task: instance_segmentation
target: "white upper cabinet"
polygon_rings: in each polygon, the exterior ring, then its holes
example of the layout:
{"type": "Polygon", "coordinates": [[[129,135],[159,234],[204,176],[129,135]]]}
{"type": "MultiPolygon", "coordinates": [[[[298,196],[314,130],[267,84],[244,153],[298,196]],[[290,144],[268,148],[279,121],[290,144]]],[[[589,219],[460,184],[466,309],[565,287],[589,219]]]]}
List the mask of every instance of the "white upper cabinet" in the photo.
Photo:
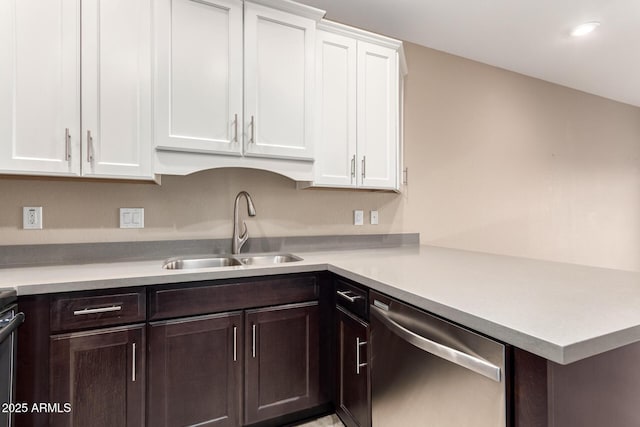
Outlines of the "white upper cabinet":
{"type": "Polygon", "coordinates": [[[324,11],[286,0],[157,0],[155,14],[155,164],[156,173],[184,175],[205,169],[224,167],[241,167],[265,169],[302,181],[313,180],[314,140],[314,74],[316,25],[324,15],[324,11]]]}
{"type": "Polygon", "coordinates": [[[312,126],[313,116],[314,74],[315,20],[245,1],[244,20],[245,94],[244,92],[245,155],[309,160],[313,160],[313,144],[314,130],[312,126]]]}
{"type": "Polygon", "coordinates": [[[357,159],[356,148],[356,53],[357,41],[352,38],[324,31],[318,31],[316,49],[316,81],[317,85],[316,108],[316,137],[317,135],[315,170],[315,184],[339,187],[353,187],[356,183],[356,163],[357,159]]]}
{"type": "Polygon", "coordinates": [[[80,50],[80,4],[78,0],[0,0],[0,173],[17,173],[37,175],[58,175],[75,176],[80,174],[80,76],[79,72],[80,50]]]}
{"type": "Polygon", "coordinates": [[[0,0],[0,173],[130,179],[153,179],[156,174],[186,174],[217,167],[243,167],[269,170],[314,186],[398,190],[401,155],[401,99],[403,58],[401,42],[344,25],[323,21],[324,11],[286,0],[0,0]]]}
{"type": "Polygon", "coordinates": [[[317,34],[316,67],[317,88],[316,131],[318,138],[316,146],[316,162],[314,166],[314,186],[393,190],[399,190],[399,179],[401,143],[400,85],[402,78],[400,71],[400,59],[402,44],[398,41],[327,21],[323,21],[317,34]]]}
{"type": "Polygon", "coordinates": [[[396,50],[366,42],[358,41],[357,89],[358,93],[357,112],[358,156],[360,163],[360,169],[358,177],[358,186],[363,188],[384,189],[397,189],[397,158],[399,150],[398,125],[399,126],[398,55],[396,50]]]}
{"type": "Polygon", "coordinates": [[[0,0],[0,158],[0,172],[39,175],[89,176],[134,179],[149,179],[153,177],[151,162],[152,125],[151,118],[151,0],[0,0]]]}
{"type": "Polygon", "coordinates": [[[243,111],[243,4],[241,0],[161,0],[156,3],[156,55],[155,132],[156,148],[161,150],[242,155],[243,111]]]}
{"type": "Polygon", "coordinates": [[[151,36],[151,12],[152,0],[82,0],[82,135],[84,152],[82,168],[83,175],[90,176],[137,179],[153,177],[151,164],[152,134],[151,36]]]}

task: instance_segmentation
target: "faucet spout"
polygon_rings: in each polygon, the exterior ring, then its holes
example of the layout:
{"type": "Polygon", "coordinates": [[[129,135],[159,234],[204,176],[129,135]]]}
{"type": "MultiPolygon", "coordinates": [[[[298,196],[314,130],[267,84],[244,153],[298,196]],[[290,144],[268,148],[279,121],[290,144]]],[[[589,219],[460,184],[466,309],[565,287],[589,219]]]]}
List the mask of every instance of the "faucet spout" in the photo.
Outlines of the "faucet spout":
{"type": "Polygon", "coordinates": [[[248,216],[256,216],[256,212],[254,204],[251,197],[247,191],[241,191],[236,196],[234,204],[234,218],[232,244],[232,254],[239,254],[243,246],[249,238],[246,224],[243,220],[242,225],[242,232],[241,229],[241,225],[239,219],[239,214],[238,210],[240,198],[244,197],[247,202],[248,216]]]}

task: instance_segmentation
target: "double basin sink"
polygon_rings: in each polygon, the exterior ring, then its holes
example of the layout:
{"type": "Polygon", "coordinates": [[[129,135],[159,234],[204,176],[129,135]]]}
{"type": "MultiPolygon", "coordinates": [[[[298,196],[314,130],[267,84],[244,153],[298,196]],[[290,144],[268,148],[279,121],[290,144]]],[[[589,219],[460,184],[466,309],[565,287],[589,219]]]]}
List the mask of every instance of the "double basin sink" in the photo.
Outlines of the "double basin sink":
{"type": "Polygon", "coordinates": [[[163,268],[171,270],[182,269],[189,269],[210,268],[249,265],[270,265],[300,261],[303,259],[291,254],[270,254],[244,255],[240,254],[238,255],[217,255],[209,257],[181,258],[173,258],[169,259],[163,264],[163,268]]]}

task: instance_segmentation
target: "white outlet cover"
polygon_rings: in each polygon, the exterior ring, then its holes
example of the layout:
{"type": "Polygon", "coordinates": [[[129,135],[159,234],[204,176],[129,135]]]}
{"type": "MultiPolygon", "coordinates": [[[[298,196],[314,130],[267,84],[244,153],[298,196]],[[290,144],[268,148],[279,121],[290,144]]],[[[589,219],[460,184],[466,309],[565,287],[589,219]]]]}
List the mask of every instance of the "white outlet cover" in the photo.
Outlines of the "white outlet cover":
{"type": "Polygon", "coordinates": [[[120,208],[120,228],[144,228],[144,208],[120,208]]]}
{"type": "Polygon", "coordinates": [[[42,220],[42,207],[23,207],[23,229],[43,229],[42,220]]]}
{"type": "Polygon", "coordinates": [[[363,225],[364,223],[364,211],[362,210],[354,210],[354,225],[363,225]]]}
{"type": "Polygon", "coordinates": [[[378,212],[377,210],[371,210],[370,213],[370,224],[373,225],[378,225],[379,221],[378,212]]]}

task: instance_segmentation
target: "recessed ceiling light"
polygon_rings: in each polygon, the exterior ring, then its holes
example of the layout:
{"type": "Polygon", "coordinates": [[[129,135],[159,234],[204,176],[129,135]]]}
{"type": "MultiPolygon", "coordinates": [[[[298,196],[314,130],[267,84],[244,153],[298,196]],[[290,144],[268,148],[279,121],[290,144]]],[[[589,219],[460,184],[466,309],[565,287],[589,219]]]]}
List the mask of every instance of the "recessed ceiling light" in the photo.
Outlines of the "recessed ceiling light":
{"type": "Polygon", "coordinates": [[[600,26],[600,22],[594,21],[592,22],[588,22],[577,26],[572,30],[571,35],[575,37],[578,37],[586,35],[590,33],[600,26]]]}

